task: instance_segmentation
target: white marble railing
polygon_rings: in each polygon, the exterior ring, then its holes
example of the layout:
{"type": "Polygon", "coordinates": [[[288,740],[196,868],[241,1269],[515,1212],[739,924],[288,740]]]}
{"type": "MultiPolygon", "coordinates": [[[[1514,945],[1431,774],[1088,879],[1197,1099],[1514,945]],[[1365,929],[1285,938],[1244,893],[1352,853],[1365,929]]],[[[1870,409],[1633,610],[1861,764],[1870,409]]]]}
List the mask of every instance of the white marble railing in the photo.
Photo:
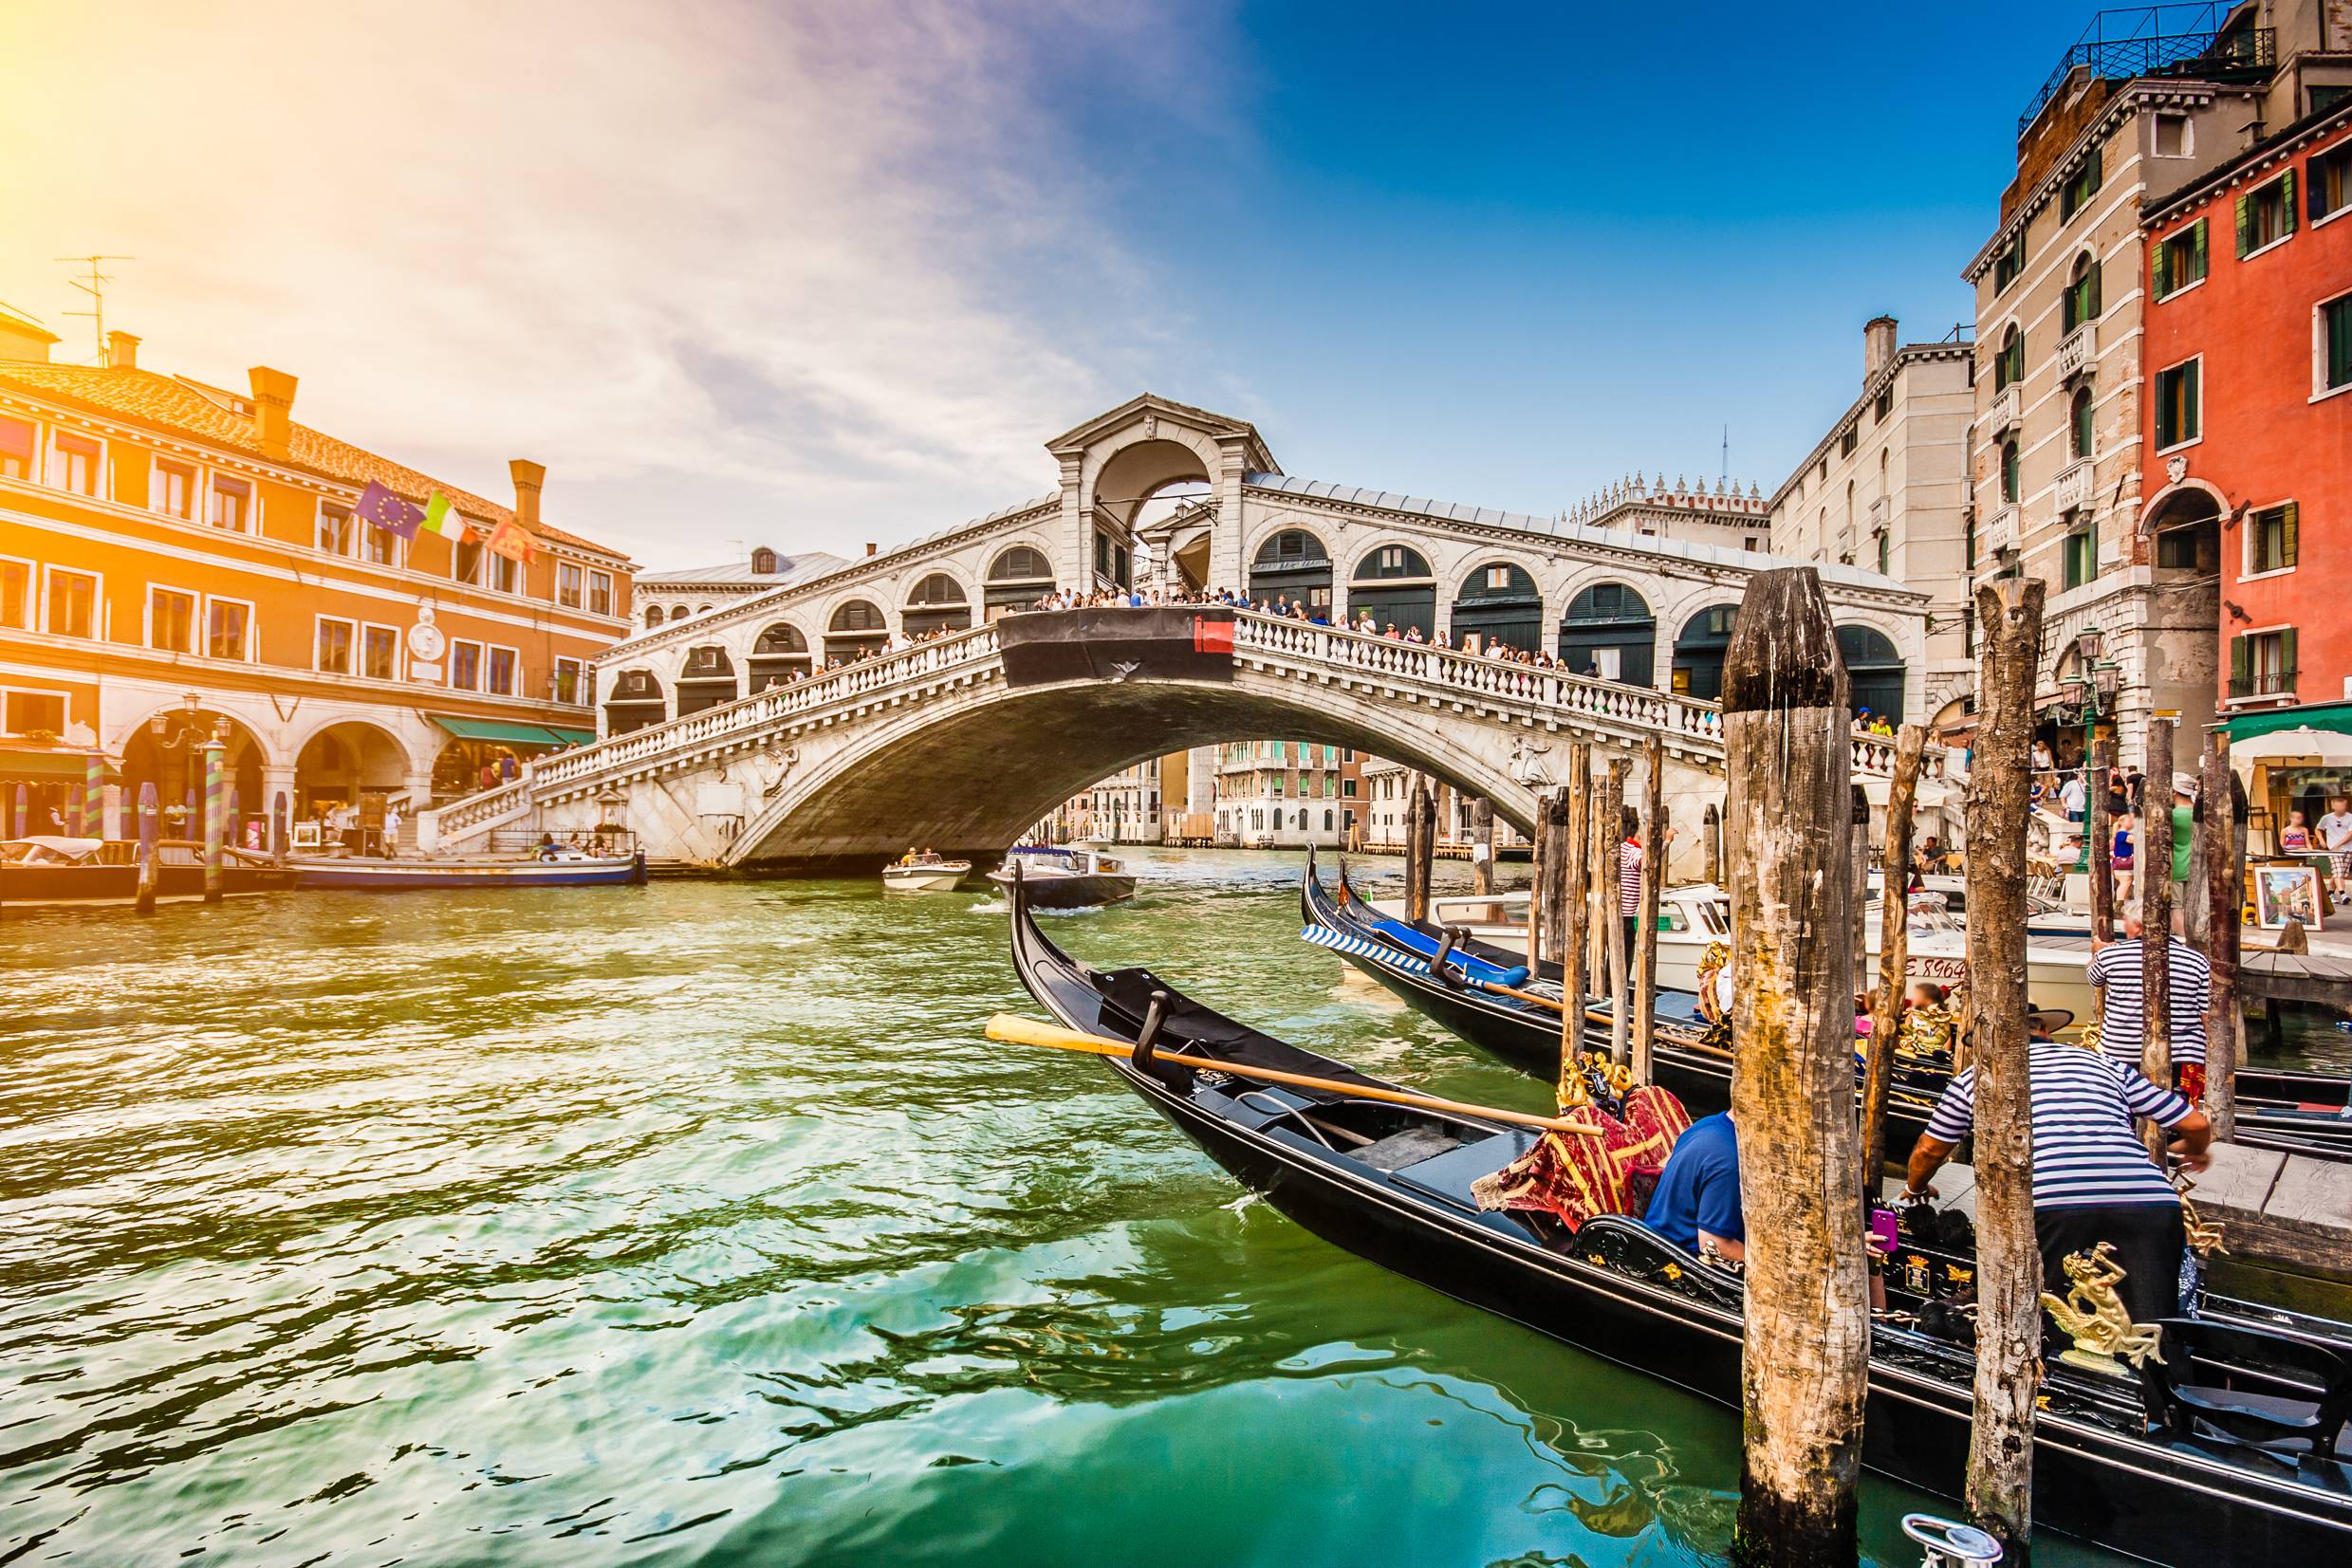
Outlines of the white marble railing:
{"type": "Polygon", "coordinates": [[[437,815],[440,832],[445,836],[463,834],[471,828],[510,816],[528,804],[532,781],[528,776],[460,800],[439,809],[437,815]]]}

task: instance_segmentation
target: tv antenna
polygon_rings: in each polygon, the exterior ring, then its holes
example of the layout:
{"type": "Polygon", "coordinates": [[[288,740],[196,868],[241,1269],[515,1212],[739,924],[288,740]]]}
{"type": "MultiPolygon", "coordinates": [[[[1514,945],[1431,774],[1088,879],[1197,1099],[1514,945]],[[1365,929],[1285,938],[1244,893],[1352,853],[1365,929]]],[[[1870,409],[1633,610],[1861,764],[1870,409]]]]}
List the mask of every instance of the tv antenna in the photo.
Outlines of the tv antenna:
{"type": "Polygon", "coordinates": [[[102,264],[108,261],[136,260],[134,256],[115,254],[93,254],[85,256],[52,258],[57,261],[85,265],[89,269],[87,278],[68,278],[69,284],[91,298],[94,306],[89,311],[64,311],[66,316],[86,316],[94,321],[95,361],[103,361],[106,350],[103,318],[103,286],[116,279],[102,270],[102,264]]]}
{"type": "Polygon", "coordinates": [[[1719,474],[1719,489],[1728,482],[1728,422],[1723,428],[1719,474]]]}

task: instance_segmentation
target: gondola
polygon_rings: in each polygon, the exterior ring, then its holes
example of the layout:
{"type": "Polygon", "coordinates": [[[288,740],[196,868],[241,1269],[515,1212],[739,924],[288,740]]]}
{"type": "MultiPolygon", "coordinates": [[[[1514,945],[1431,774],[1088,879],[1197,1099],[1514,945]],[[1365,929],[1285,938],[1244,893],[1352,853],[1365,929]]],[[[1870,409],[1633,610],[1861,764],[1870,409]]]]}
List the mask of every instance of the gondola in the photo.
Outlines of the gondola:
{"type": "MultiPolygon", "coordinates": [[[[1631,1218],[1598,1216],[1572,1235],[1546,1216],[1479,1210],[1469,1187],[1526,1151],[1534,1134],[1502,1124],[1353,1098],[1347,1086],[1388,1087],[1339,1061],[1284,1043],[1188,998],[1145,968],[1099,971],[1065,955],[1039,929],[1016,883],[1010,923],[1013,963],[1028,990],[1063,1025],[1133,1045],[1105,1062],[1119,1079],[1280,1212],[1332,1244],[1454,1297],[1728,1406],[1740,1401],[1742,1284],[1735,1275],[1686,1255],[1631,1218]],[[1321,1077],[1342,1086],[1332,1090],[1282,1089],[1164,1061],[1163,1051],[1321,1077]]],[[[2352,1346],[2345,1326],[2207,1296],[2201,1319],[2165,1324],[2166,1358],[2147,1386],[2050,1361],[2038,1417],[2034,1465],[2037,1524],[2155,1560],[2179,1563],[2352,1560],[2352,1467],[2332,1454],[2352,1406],[2352,1346]],[[2314,1453],[2287,1453],[2279,1447],[2303,1412],[2315,1430],[2314,1453]]],[[[1892,1479],[1947,1496],[1959,1492],[1969,1446],[1973,1353],[1887,1314],[1874,1323],[1863,1463],[1892,1479]]],[[[1890,1278],[1891,1306],[1923,1305],[1890,1278]]]]}
{"type": "MultiPolygon", "coordinates": [[[[1506,994],[1516,988],[1556,999],[1560,993],[1560,967],[1546,962],[1531,973],[1519,954],[1467,936],[1379,915],[1349,883],[1343,861],[1336,893],[1322,886],[1311,848],[1300,888],[1305,938],[1337,951],[1343,960],[1461,1038],[1547,1081],[1559,1075],[1560,1018],[1550,1007],[1506,994]]],[[[2352,1117],[2342,1115],[2343,1085],[2315,1076],[2246,1069],[2239,1076],[2237,1142],[2326,1158],[2352,1159],[2352,1117]]],[[[1729,1104],[1731,1065],[1728,1053],[1705,1043],[1695,995],[1666,989],[1657,999],[1654,1076],[1699,1116],[1729,1104]]],[[[1883,1157],[1898,1163],[1907,1156],[1948,1081],[1948,1072],[1933,1064],[1898,1060],[1890,1090],[1883,1157]]],[[[1588,1048],[1605,1048],[1610,1025],[1610,1005],[1602,998],[1585,1010],[1584,1038],[1588,1048]]]]}

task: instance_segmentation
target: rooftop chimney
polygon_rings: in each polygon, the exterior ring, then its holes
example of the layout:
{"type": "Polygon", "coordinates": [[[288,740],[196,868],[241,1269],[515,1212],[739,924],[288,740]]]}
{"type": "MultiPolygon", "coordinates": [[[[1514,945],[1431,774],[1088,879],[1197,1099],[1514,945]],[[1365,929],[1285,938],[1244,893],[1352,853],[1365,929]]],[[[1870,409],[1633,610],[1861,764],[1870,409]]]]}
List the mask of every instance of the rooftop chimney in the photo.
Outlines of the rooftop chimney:
{"type": "Polygon", "coordinates": [[[864,552],[867,557],[872,557],[878,554],[878,544],[869,541],[864,547],[864,552]]]}
{"type": "Polygon", "coordinates": [[[265,455],[277,459],[287,458],[290,449],[290,410],[298,383],[296,376],[265,366],[254,366],[249,372],[257,437],[265,455]]]}
{"type": "Polygon", "coordinates": [[[137,368],[137,351],[141,339],[125,331],[117,330],[107,333],[106,361],[110,369],[130,370],[137,368]]]}
{"type": "Polygon", "coordinates": [[[1874,318],[1865,324],[1865,383],[1893,360],[1898,345],[1898,322],[1891,316],[1882,315],[1874,318]]]}
{"type": "Polygon", "coordinates": [[[515,492],[515,519],[528,532],[538,533],[540,526],[540,503],[546,473],[544,465],[527,459],[515,458],[509,463],[515,492]]]}

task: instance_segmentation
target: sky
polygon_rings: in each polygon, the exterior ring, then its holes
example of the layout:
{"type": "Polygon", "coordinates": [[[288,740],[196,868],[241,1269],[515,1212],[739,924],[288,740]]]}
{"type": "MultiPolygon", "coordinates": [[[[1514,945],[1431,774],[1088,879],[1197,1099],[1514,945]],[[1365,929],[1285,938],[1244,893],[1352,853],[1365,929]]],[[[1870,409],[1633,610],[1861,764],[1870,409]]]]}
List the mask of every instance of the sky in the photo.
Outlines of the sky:
{"type": "Polygon", "coordinates": [[[296,418],[497,499],[513,455],[547,464],[546,516],[660,570],[738,558],[756,544],[849,552],[914,538],[1053,489],[1045,440],[1146,390],[1254,422],[1287,473],[1536,513],[1556,513],[1632,470],[1713,480],[1722,467],[1769,494],[1860,391],[1862,322],[1892,312],[1909,341],[1940,339],[1972,309],[1959,271],[1988,235],[2013,162],[2015,117],[2093,9],[2066,3],[1604,8],[1565,0],[1472,0],[1453,7],[1095,0],[645,0],[0,2],[0,299],[65,334],[60,360],[94,352],[64,256],[115,251],[106,323],[142,336],[141,365],[240,387],[255,363],[300,376],[296,418]]]}

